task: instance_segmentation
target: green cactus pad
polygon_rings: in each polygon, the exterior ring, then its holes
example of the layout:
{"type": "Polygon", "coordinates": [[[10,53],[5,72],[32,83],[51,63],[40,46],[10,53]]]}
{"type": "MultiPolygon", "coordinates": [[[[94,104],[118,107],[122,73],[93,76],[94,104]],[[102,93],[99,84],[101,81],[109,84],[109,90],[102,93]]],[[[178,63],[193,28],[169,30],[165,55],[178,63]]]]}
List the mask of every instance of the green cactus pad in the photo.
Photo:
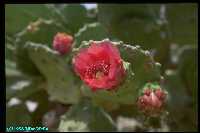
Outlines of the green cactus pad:
{"type": "Polygon", "coordinates": [[[178,64],[178,71],[180,75],[182,81],[185,85],[185,87],[189,89],[189,91],[190,95],[194,97],[194,101],[197,101],[197,97],[198,81],[198,52],[196,47],[194,47],[186,45],[187,46],[182,47],[178,52],[178,59],[179,57],[178,64]]]}
{"type": "Polygon", "coordinates": [[[166,70],[164,77],[165,77],[165,83],[164,85],[165,87],[168,91],[170,95],[169,96],[168,104],[167,109],[169,113],[169,118],[173,118],[173,122],[172,125],[170,123],[170,127],[171,126],[175,126],[173,128],[177,131],[196,131],[198,123],[198,119],[197,121],[198,116],[197,99],[194,95],[194,97],[188,94],[188,91],[181,79],[179,72],[174,70],[166,70]],[[194,99],[195,101],[192,100],[194,99]],[[180,112],[181,109],[181,114],[180,112]]]}
{"type": "Polygon", "coordinates": [[[89,24],[83,25],[85,26],[81,28],[75,35],[75,39],[76,47],[79,47],[80,46],[82,41],[97,40],[101,40],[108,37],[108,34],[105,28],[99,23],[93,23],[89,24]]]}
{"type": "Polygon", "coordinates": [[[69,111],[61,117],[61,121],[59,127],[59,131],[65,132],[70,131],[116,131],[116,128],[114,123],[109,115],[101,108],[95,105],[93,105],[91,101],[84,99],[82,99],[81,102],[75,105],[73,105],[69,111]]]}
{"type": "MultiPolygon", "coordinates": [[[[22,104],[11,106],[6,105],[6,125],[7,127],[14,126],[18,126],[27,125],[31,124],[31,117],[30,113],[27,108],[25,104],[22,103],[22,104]]],[[[7,132],[9,132],[8,130],[7,132]]]]}
{"type": "Polygon", "coordinates": [[[12,97],[19,98],[21,100],[25,100],[33,94],[38,92],[39,91],[43,90],[45,86],[45,82],[41,79],[39,78],[30,80],[30,81],[26,79],[25,81],[25,79],[21,79],[19,82],[18,80],[23,77],[14,77],[17,78],[13,80],[17,80],[14,83],[9,86],[6,87],[6,100],[8,100],[12,98],[12,97]],[[14,87],[15,89],[12,88],[14,87]]]}
{"type": "Polygon", "coordinates": [[[70,68],[65,61],[65,59],[61,58],[57,52],[52,50],[46,46],[45,45],[28,42],[25,47],[28,51],[30,58],[34,63],[46,79],[48,84],[47,89],[49,96],[50,94],[50,99],[64,103],[74,103],[78,102],[80,94],[78,88],[79,88],[79,84],[77,81],[75,84],[75,78],[70,68]]]}
{"type": "Polygon", "coordinates": [[[47,4],[6,4],[5,9],[5,22],[6,20],[5,26],[6,30],[6,34],[11,35],[13,35],[19,32],[27,26],[31,21],[35,21],[39,18],[49,19],[51,16],[51,10],[48,9],[46,5],[47,4]]]}
{"type": "Polygon", "coordinates": [[[16,60],[17,68],[25,74],[31,76],[36,76],[41,75],[40,73],[30,59],[26,50],[25,48],[24,50],[24,46],[27,41],[31,41],[37,43],[48,44],[48,46],[51,46],[52,44],[53,39],[54,35],[58,32],[62,32],[63,31],[59,24],[56,24],[54,21],[50,20],[39,19],[36,21],[31,23],[22,31],[16,35],[16,60]]]}
{"type": "Polygon", "coordinates": [[[165,83],[163,84],[165,88],[166,88],[170,95],[169,96],[169,107],[170,107],[174,108],[178,106],[183,107],[185,103],[188,103],[190,101],[188,96],[186,92],[186,87],[185,89],[184,85],[181,80],[180,76],[177,71],[171,70],[166,70],[164,77],[165,77],[165,83]]]}
{"type": "Polygon", "coordinates": [[[171,37],[170,35],[172,41],[175,42],[180,45],[184,45],[188,44],[197,45],[198,41],[198,5],[194,3],[186,4],[182,3],[180,4],[166,4],[165,7],[166,12],[165,10],[166,20],[168,21],[169,29],[168,29],[171,35],[171,37]]]}
{"type": "Polygon", "coordinates": [[[87,11],[85,7],[79,4],[66,4],[62,6],[62,7],[57,10],[57,14],[61,19],[64,23],[63,24],[70,32],[72,34],[76,33],[80,27],[81,28],[88,20],[87,15],[87,11]]]}
{"type": "Polygon", "coordinates": [[[159,4],[157,5],[145,4],[128,4],[124,5],[112,4],[108,5],[104,4],[99,4],[98,7],[99,12],[98,17],[100,23],[108,29],[109,33],[123,41],[130,44],[135,43],[140,44],[143,48],[147,49],[154,48],[158,48],[161,46],[162,42],[160,25],[158,25],[156,21],[159,20],[159,4]]]}

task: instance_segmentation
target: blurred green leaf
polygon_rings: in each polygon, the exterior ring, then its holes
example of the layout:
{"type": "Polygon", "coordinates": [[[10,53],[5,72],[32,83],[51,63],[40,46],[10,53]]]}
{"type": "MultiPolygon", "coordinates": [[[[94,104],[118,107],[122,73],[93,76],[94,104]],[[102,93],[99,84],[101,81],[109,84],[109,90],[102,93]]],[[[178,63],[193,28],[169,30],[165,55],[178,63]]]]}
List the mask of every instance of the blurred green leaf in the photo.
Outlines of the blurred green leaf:
{"type": "Polygon", "coordinates": [[[6,127],[13,126],[30,126],[31,120],[30,114],[27,109],[25,104],[18,104],[20,105],[15,105],[10,107],[6,106],[6,127]]]}
{"type": "Polygon", "coordinates": [[[179,49],[178,54],[178,69],[181,79],[184,84],[189,90],[190,95],[194,98],[195,103],[197,103],[197,99],[198,79],[198,53],[197,48],[189,46],[185,46],[179,49]]]}
{"type": "Polygon", "coordinates": [[[87,9],[87,11],[88,23],[93,23],[98,21],[97,14],[98,16],[98,12],[97,8],[93,8],[91,9],[87,9]]]}
{"type": "Polygon", "coordinates": [[[198,17],[198,6],[197,4],[187,3],[188,4],[183,3],[181,4],[166,4],[166,9],[165,13],[167,21],[168,21],[168,25],[170,33],[171,40],[175,43],[182,45],[188,44],[197,45],[198,39],[198,17]]]}
{"type": "Polygon", "coordinates": [[[67,5],[63,5],[63,7],[58,10],[57,11],[57,15],[59,15],[63,21],[64,22],[64,26],[67,27],[68,30],[69,28],[70,34],[72,34],[76,33],[79,29],[80,28],[88,21],[87,15],[87,11],[85,7],[79,4],[65,4],[67,5]]]}
{"type": "Polygon", "coordinates": [[[136,44],[141,45],[144,49],[156,48],[160,46],[162,41],[160,33],[160,27],[156,22],[159,18],[159,13],[160,7],[159,5],[141,4],[132,4],[125,5],[111,4],[108,5],[104,4],[99,4],[98,7],[99,12],[98,16],[100,23],[104,25],[108,30],[109,32],[118,38],[126,43],[132,44],[136,44]]]}
{"type": "Polygon", "coordinates": [[[30,22],[35,21],[39,18],[50,18],[50,14],[48,9],[45,4],[6,4],[5,9],[5,28],[6,34],[10,35],[14,35],[15,33],[19,32],[27,26],[30,22]]]}
{"type": "Polygon", "coordinates": [[[52,103],[48,101],[48,95],[46,91],[47,90],[42,89],[41,90],[36,92],[29,96],[28,100],[34,101],[35,103],[36,101],[38,105],[35,111],[31,113],[31,123],[32,121],[31,125],[34,126],[42,125],[42,119],[44,115],[51,107],[51,105],[52,103]]]}
{"type": "Polygon", "coordinates": [[[190,102],[190,101],[188,96],[186,92],[186,89],[184,85],[181,80],[180,75],[176,72],[178,71],[170,70],[166,70],[165,73],[164,78],[165,76],[165,81],[164,88],[166,88],[166,89],[169,93],[169,100],[168,98],[169,102],[168,101],[169,105],[169,106],[173,106],[172,108],[179,106],[185,106],[183,105],[190,102]]]}
{"type": "Polygon", "coordinates": [[[12,83],[12,87],[10,86],[6,88],[6,100],[8,100],[13,97],[16,97],[22,100],[25,100],[29,98],[32,94],[36,93],[41,90],[44,89],[44,82],[42,82],[42,80],[38,78],[39,79],[34,79],[30,81],[28,80],[19,80],[19,79],[18,77],[18,81],[16,81],[13,85],[12,83]],[[16,89],[13,89],[14,88],[16,89]]]}
{"type": "Polygon", "coordinates": [[[13,61],[15,60],[15,56],[14,51],[15,49],[14,38],[10,36],[5,36],[5,59],[13,61]]]}
{"type": "Polygon", "coordinates": [[[151,51],[156,60],[162,63],[166,63],[168,59],[170,41],[169,36],[168,29],[165,18],[163,17],[160,4],[124,4],[126,5],[112,4],[107,5],[105,4],[99,4],[98,7],[99,12],[98,15],[98,19],[100,23],[104,26],[105,26],[109,33],[110,34],[115,37],[122,41],[131,45],[139,45],[144,49],[152,50],[151,51]]]}
{"type": "Polygon", "coordinates": [[[5,62],[6,70],[6,77],[16,76],[20,77],[18,76],[21,76],[21,74],[16,68],[16,63],[14,61],[8,60],[6,58],[5,62]]]}
{"type": "Polygon", "coordinates": [[[5,68],[6,74],[6,101],[10,99],[12,96],[13,98],[14,92],[15,91],[11,89],[11,86],[18,82],[20,80],[25,80],[26,78],[16,69],[16,65],[15,62],[11,61],[6,59],[5,62],[6,70],[5,68]]]}
{"type": "Polygon", "coordinates": [[[59,131],[65,131],[63,132],[70,131],[110,131],[116,131],[116,128],[110,116],[103,110],[99,107],[95,105],[94,105],[88,100],[82,99],[81,102],[76,105],[73,105],[69,111],[61,117],[61,121],[59,127],[59,131]]]}
{"type": "Polygon", "coordinates": [[[80,84],[75,80],[76,77],[74,76],[70,66],[68,66],[68,62],[63,58],[55,51],[52,50],[48,47],[42,44],[39,44],[28,42],[26,46],[26,48],[28,51],[29,55],[31,59],[40,71],[47,81],[48,84],[47,89],[48,93],[50,96],[51,100],[55,100],[64,103],[75,103],[79,101],[80,94],[79,89],[80,84]]]}
{"type": "Polygon", "coordinates": [[[176,71],[171,70],[167,70],[164,76],[165,78],[165,83],[163,87],[169,92],[168,99],[168,104],[167,109],[169,113],[169,118],[171,131],[196,131],[197,129],[197,108],[196,103],[194,106],[193,103],[193,98],[189,95],[187,90],[183,82],[182,81],[180,76],[178,72],[176,71]],[[181,109],[181,114],[180,112],[181,109]]]}

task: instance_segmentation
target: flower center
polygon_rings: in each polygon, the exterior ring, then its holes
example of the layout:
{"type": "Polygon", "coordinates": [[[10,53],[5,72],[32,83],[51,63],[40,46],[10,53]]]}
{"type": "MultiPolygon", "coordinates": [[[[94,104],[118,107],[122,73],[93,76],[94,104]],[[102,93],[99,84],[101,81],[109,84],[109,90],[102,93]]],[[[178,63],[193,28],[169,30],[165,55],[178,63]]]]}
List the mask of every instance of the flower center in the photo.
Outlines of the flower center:
{"type": "Polygon", "coordinates": [[[104,74],[103,72],[99,71],[96,73],[96,79],[100,79],[104,74]]]}
{"type": "Polygon", "coordinates": [[[86,73],[86,77],[91,78],[99,79],[104,76],[107,75],[108,75],[109,71],[110,65],[103,60],[102,61],[98,61],[94,64],[90,65],[91,66],[87,69],[85,75],[86,73]]]}

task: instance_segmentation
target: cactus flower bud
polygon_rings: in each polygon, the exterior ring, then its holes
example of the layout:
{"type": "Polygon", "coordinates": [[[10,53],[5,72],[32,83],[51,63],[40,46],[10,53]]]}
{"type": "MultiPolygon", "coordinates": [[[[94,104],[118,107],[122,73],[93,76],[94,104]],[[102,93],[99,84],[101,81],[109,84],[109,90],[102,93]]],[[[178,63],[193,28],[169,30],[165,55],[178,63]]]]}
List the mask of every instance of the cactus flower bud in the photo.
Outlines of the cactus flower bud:
{"type": "Polygon", "coordinates": [[[54,50],[58,51],[61,55],[63,55],[67,53],[68,53],[71,48],[73,41],[73,37],[65,33],[58,33],[54,36],[53,45],[54,50]]]}
{"type": "Polygon", "coordinates": [[[160,86],[152,83],[147,83],[143,89],[141,96],[139,96],[137,103],[138,106],[141,111],[146,114],[151,115],[155,115],[160,113],[161,112],[162,112],[164,104],[165,104],[166,100],[167,92],[160,88],[160,86]]]}
{"type": "Polygon", "coordinates": [[[109,41],[105,41],[97,42],[93,41],[92,43],[91,41],[90,47],[82,49],[79,52],[74,58],[73,60],[74,68],[75,71],[80,77],[93,91],[105,89],[106,90],[112,90],[121,83],[121,82],[125,75],[125,70],[123,66],[123,62],[120,56],[120,54],[117,48],[109,41]]]}

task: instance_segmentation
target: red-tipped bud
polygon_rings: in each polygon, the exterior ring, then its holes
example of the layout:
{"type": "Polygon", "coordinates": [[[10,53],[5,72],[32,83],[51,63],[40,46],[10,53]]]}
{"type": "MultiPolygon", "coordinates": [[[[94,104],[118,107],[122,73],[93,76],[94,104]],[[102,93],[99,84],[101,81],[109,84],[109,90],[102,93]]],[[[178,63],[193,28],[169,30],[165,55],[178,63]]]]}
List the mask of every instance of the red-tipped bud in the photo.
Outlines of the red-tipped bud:
{"type": "Polygon", "coordinates": [[[73,41],[73,37],[65,33],[57,33],[54,38],[53,42],[53,46],[54,50],[58,51],[61,55],[63,55],[69,52],[71,48],[73,41]]]}
{"type": "Polygon", "coordinates": [[[166,91],[162,90],[159,86],[160,85],[155,85],[154,83],[151,87],[148,82],[148,85],[145,85],[144,89],[143,87],[143,92],[141,96],[139,96],[137,103],[138,106],[141,111],[148,115],[155,115],[160,113],[161,112],[162,112],[164,104],[165,104],[166,100],[166,93],[167,95],[166,91]]]}

